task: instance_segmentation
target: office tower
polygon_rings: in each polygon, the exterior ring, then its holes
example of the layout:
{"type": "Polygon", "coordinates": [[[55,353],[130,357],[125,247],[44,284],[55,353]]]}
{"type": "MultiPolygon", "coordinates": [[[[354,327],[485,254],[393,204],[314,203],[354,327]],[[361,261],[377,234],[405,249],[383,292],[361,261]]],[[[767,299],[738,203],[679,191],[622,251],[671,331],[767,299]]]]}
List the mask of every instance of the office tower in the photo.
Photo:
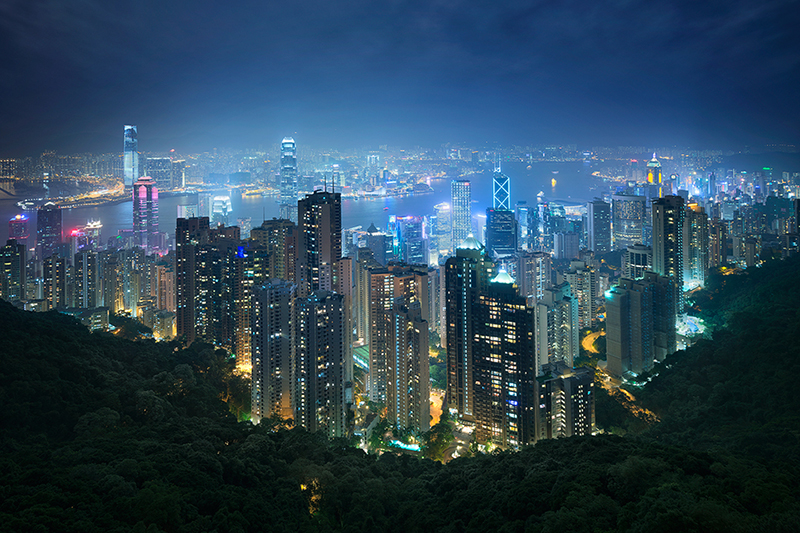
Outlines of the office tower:
{"type": "Polygon", "coordinates": [[[211,226],[215,227],[219,225],[227,226],[229,222],[229,216],[232,211],[232,205],[230,196],[224,195],[213,196],[211,207],[211,226]]]}
{"type": "Polygon", "coordinates": [[[658,195],[659,197],[663,196],[662,185],[662,172],[661,165],[657,158],[655,152],[652,159],[647,164],[647,182],[650,184],[658,187],[658,195]]]}
{"type": "Polygon", "coordinates": [[[66,260],[56,254],[46,258],[43,262],[43,295],[50,309],[55,309],[68,306],[67,299],[67,265],[66,260]]]}
{"type": "Polygon", "coordinates": [[[445,309],[447,361],[447,397],[448,407],[457,410],[459,417],[474,421],[473,383],[473,353],[474,323],[473,316],[478,295],[487,291],[490,279],[494,277],[495,267],[475,238],[470,235],[456,251],[456,255],[447,260],[445,267],[445,309]]]}
{"type": "Polygon", "coordinates": [[[133,185],[133,226],[134,244],[141,247],[150,253],[158,248],[159,239],[158,232],[159,228],[158,211],[158,190],[155,182],[150,176],[144,176],[136,181],[133,185]]]}
{"type": "Polygon", "coordinates": [[[671,278],[675,287],[678,314],[683,312],[684,256],[684,227],[685,211],[683,198],[676,196],[666,196],[653,201],[652,209],[653,231],[653,271],[660,275],[671,278]]]}
{"type": "Polygon", "coordinates": [[[37,210],[37,245],[40,250],[40,256],[43,260],[53,254],[62,243],[62,214],[60,208],[51,202],[47,202],[37,210]]]}
{"type": "Polygon", "coordinates": [[[646,198],[642,196],[620,195],[612,195],[612,210],[613,232],[614,241],[613,246],[615,250],[624,249],[631,245],[640,244],[644,244],[644,238],[643,229],[645,224],[646,204],[646,198]]]}
{"type": "Polygon", "coordinates": [[[598,254],[603,254],[612,251],[611,240],[611,205],[601,200],[597,199],[587,204],[587,248],[598,254]]]}
{"type": "Polygon", "coordinates": [[[579,327],[584,328],[591,328],[597,320],[597,306],[594,299],[598,296],[597,285],[597,273],[593,267],[589,266],[584,261],[572,261],[570,265],[570,271],[566,273],[565,277],[570,286],[573,296],[577,297],[579,308],[579,327]]]}
{"type": "Polygon", "coordinates": [[[76,253],[74,257],[74,264],[73,277],[75,290],[74,303],[74,307],[85,309],[90,309],[98,306],[97,304],[98,288],[97,253],[87,250],[76,253]]]}
{"type": "Polygon", "coordinates": [[[492,206],[495,210],[506,211],[511,211],[510,192],[510,181],[509,177],[501,172],[498,166],[493,174],[492,188],[492,197],[493,201],[492,206]]]}
{"type": "Polygon", "coordinates": [[[123,183],[126,188],[132,187],[134,182],[139,179],[139,166],[138,137],[137,126],[133,125],[124,125],[123,162],[123,183]]]}
{"type": "Polygon", "coordinates": [[[400,254],[399,254],[403,261],[409,264],[428,264],[427,257],[426,235],[423,218],[416,216],[396,217],[397,232],[400,254]]]}
{"type": "Polygon", "coordinates": [[[281,143],[280,166],[280,217],[298,223],[298,172],[296,146],[294,139],[290,137],[285,137],[281,143]]]}
{"type": "Polygon", "coordinates": [[[565,282],[551,288],[545,289],[542,296],[535,304],[535,365],[534,370],[538,375],[543,373],[543,366],[549,363],[562,362],[571,368],[575,359],[579,354],[579,307],[577,298],[573,296],[569,283],[565,282]]]}
{"type": "Polygon", "coordinates": [[[486,213],[486,253],[495,260],[511,257],[517,252],[516,223],[513,211],[487,208],[486,213]]]}
{"type": "Polygon", "coordinates": [[[279,279],[271,279],[254,288],[253,300],[252,329],[253,334],[252,347],[251,413],[253,422],[258,423],[261,419],[276,415],[284,419],[293,418],[291,399],[292,377],[291,317],[296,287],[290,282],[279,279]]]}
{"type": "Polygon", "coordinates": [[[438,264],[438,257],[447,257],[453,249],[452,238],[453,227],[452,222],[452,216],[450,204],[446,203],[441,203],[434,206],[435,216],[435,223],[432,228],[432,248],[435,248],[437,259],[433,264],[438,264]]]}
{"type": "Polygon", "coordinates": [[[333,271],[335,263],[341,258],[342,225],[341,220],[341,194],[322,191],[316,191],[297,202],[298,221],[297,272],[298,296],[305,297],[318,290],[333,291],[333,271]]]}
{"type": "Polygon", "coordinates": [[[185,160],[171,160],[170,187],[173,189],[185,188],[185,174],[186,164],[185,160]]]}
{"type": "Polygon", "coordinates": [[[575,369],[562,363],[552,363],[545,366],[543,377],[536,382],[538,400],[537,427],[537,440],[577,436],[591,436],[595,429],[594,370],[588,366],[575,369]]]}
{"type": "Polygon", "coordinates": [[[366,247],[372,250],[375,260],[382,265],[386,265],[393,257],[393,245],[391,237],[377,228],[374,224],[371,224],[366,233],[366,247]]]}
{"type": "Polygon", "coordinates": [[[471,200],[471,186],[469,180],[453,180],[451,183],[452,226],[452,249],[454,250],[461,245],[472,231],[471,200]]]}
{"type": "Polygon", "coordinates": [[[551,288],[552,280],[551,254],[543,252],[525,252],[519,255],[517,265],[517,277],[520,293],[527,298],[528,305],[532,306],[543,297],[545,289],[551,288]]]}
{"type": "Polygon", "coordinates": [[[0,298],[10,301],[27,299],[26,294],[27,273],[26,269],[27,263],[27,250],[25,246],[12,238],[6,241],[6,245],[0,248],[0,298]]]}
{"type": "Polygon", "coordinates": [[[187,344],[191,344],[199,336],[204,337],[207,325],[204,319],[205,313],[199,313],[208,306],[210,296],[208,292],[209,275],[205,272],[208,259],[204,244],[208,245],[210,229],[208,217],[187,219],[177,219],[175,239],[176,245],[176,317],[177,335],[186,337],[187,344]]]}
{"type": "Polygon", "coordinates": [[[29,236],[29,220],[28,216],[24,214],[20,214],[10,219],[9,223],[8,238],[16,240],[19,245],[27,246],[27,240],[29,236]]]}
{"type": "Polygon", "coordinates": [[[519,296],[512,278],[501,269],[484,291],[479,292],[474,304],[473,347],[474,366],[473,375],[475,427],[475,438],[480,443],[491,442],[501,448],[516,448],[524,444],[532,443],[535,435],[532,412],[535,407],[534,328],[533,309],[526,306],[525,297],[519,296]]]}
{"type": "Polygon", "coordinates": [[[579,258],[580,242],[578,234],[570,232],[568,233],[559,232],[554,234],[554,259],[565,259],[570,260],[579,258]]]}
{"type": "Polygon", "coordinates": [[[728,252],[727,249],[727,229],[725,223],[720,220],[715,220],[711,222],[710,237],[709,268],[718,267],[727,263],[728,252]]]}
{"type": "Polygon", "coordinates": [[[639,280],[621,279],[618,285],[607,291],[605,296],[606,318],[607,370],[613,376],[620,377],[629,372],[638,375],[652,368],[654,360],[662,361],[676,349],[676,293],[672,278],[661,276],[653,272],[645,272],[644,278],[639,280]]]}
{"type": "Polygon", "coordinates": [[[168,157],[157,157],[153,158],[146,158],[145,163],[145,170],[144,175],[151,177],[155,185],[162,190],[171,188],[173,180],[173,161],[168,157]]]}
{"type": "Polygon", "coordinates": [[[516,201],[515,210],[515,215],[518,231],[517,239],[519,248],[527,251],[530,247],[529,234],[529,223],[531,219],[531,210],[526,201],[522,200],[516,201]]]}
{"type": "Polygon", "coordinates": [[[638,244],[632,246],[628,246],[623,256],[622,273],[622,277],[635,280],[644,277],[644,271],[653,270],[653,254],[652,247],[638,244]]]}
{"type": "Polygon", "coordinates": [[[345,375],[345,355],[343,333],[343,296],[328,291],[318,290],[303,298],[296,298],[293,306],[291,347],[292,351],[292,404],[295,424],[302,426],[311,432],[322,431],[328,438],[346,436],[345,375]]]}
{"type": "Polygon", "coordinates": [[[684,281],[692,287],[704,287],[707,272],[710,242],[708,218],[703,208],[695,203],[688,205],[685,215],[683,240],[684,248],[683,252],[684,264],[684,281]]]}
{"type": "Polygon", "coordinates": [[[429,335],[428,322],[423,319],[419,300],[408,304],[400,297],[394,301],[393,320],[394,361],[391,366],[392,371],[387,385],[387,417],[390,422],[402,428],[413,428],[420,433],[430,430],[430,402],[429,349],[429,335]]]}

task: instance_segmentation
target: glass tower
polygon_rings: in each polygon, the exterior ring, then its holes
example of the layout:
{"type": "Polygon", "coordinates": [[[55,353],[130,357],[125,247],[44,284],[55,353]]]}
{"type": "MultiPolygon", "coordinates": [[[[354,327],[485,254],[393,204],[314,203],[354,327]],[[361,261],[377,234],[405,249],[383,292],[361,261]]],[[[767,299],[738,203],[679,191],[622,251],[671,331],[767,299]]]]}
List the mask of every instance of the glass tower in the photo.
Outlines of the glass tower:
{"type": "Polygon", "coordinates": [[[466,239],[471,232],[471,196],[470,181],[466,180],[454,180],[451,184],[452,210],[452,250],[458,248],[466,239]]]}
{"type": "Polygon", "coordinates": [[[158,191],[153,178],[146,176],[137,180],[133,186],[133,231],[135,244],[150,252],[158,247],[158,191]]]}
{"type": "Polygon", "coordinates": [[[280,194],[281,218],[287,219],[297,223],[298,179],[298,173],[296,149],[296,144],[293,138],[289,137],[285,137],[281,142],[280,175],[281,180],[280,185],[280,194]]]}
{"type": "Polygon", "coordinates": [[[138,137],[137,126],[133,125],[124,125],[124,132],[123,172],[124,185],[129,188],[133,186],[134,181],[138,179],[139,175],[139,166],[138,137]]]}

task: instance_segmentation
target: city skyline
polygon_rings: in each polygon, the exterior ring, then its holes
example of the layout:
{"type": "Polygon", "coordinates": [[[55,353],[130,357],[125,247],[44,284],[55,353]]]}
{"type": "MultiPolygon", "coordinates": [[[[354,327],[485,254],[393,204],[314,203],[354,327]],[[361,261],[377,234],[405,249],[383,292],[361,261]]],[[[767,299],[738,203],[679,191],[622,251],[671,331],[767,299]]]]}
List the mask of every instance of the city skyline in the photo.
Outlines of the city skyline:
{"type": "Polygon", "coordinates": [[[88,0],[62,8],[9,3],[2,10],[3,79],[0,83],[0,112],[6,119],[0,127],[0,156],[26,154],[45,149],[118,151],[118,137],[108,133],[124,123],[140,126],[143,151],[268,144],[286,133],[313,145],[419,144],[432,145],[448,142],[635,144],[703,144],[713,146],[784,143],[798,144],[800,105],[793,96],[800,77],[796,10],[788,3],[710,2],[701,9],[690,3],[606,5],[531,5],[526,3],[478,6],[461,2],[415,6],[402,2],[379,6],[358,2],[335,6],[314,2],[298,6],[228,6],[224,9],[179,2],[166,6],[144,3],[134,12],[88,0]]]}

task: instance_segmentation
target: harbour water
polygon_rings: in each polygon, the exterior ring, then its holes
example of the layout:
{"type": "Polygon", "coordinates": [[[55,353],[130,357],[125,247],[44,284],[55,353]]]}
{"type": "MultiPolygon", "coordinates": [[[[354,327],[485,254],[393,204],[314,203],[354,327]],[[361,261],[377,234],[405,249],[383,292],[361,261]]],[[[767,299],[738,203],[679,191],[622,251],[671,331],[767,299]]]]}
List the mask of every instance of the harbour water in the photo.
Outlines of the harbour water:
{"type": "MultiPolygon", "coordinates": [[[[604,184],[591,175],[591,167],[581,162],[534,163],[530,165],[518,162],[506,163],[503,170],[510,178],[512,208],[519,199],[534,204],[540,191],[548,200],[569,204],[585,203],[603,192],[604,184]]],[[[433,193],[412,196],[371,199],[343,199],[342,206],[343,228],[361,226],[365,229],[372,223],[381,228],[385,228],[391,215],[432,215],[435,204],[450,201],[450,179],[431,181],[433,193]]],[[[132,228],[132,202],[125,202],[82,208],[64,209],[62,226],[65,236],[72,229],[90,220],[99,220],[103,223],[102,242],[118,234],[119,230],[132,228]]],[[[250,217],[254,227],[265,218],[269,219],[280,215],[276,197],[244,196],[233,195],[229,223],[234,226],[238,217],[250,217]]],[[[177,206],[197,204],[197,195],[163,197],[159,198],[159,216],[160,230],[174,235],[177,206]]],[[[481,212],[491,205],[492,191],[492,176],[490,172],[482,172],[464,177],[472,182],[473,214],[481,212]]],[[[0,238],[4,244],[8,234],[8,220],[23,212],[12,200],[2,200],[0,204],[0,238]]],[[[36,211],[28,211],[30,232],[34,237],[36,225],[36,211]]],[[[29,245],[34,244],[31,237],[29,245]]]]}

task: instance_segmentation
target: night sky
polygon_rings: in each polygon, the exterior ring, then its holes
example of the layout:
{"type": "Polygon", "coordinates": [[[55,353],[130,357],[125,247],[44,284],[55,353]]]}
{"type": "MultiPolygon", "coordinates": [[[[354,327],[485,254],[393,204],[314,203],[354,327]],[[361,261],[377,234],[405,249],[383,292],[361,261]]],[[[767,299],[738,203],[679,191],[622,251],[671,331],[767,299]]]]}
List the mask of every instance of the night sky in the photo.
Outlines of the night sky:
{"type": "Polygon", "coordinates": [[[51,149],[67,152],[122,150],[122,124],[137,123],[143,151],[202,150],[214,147],[269,147],[287,134],[316,147],[351,148],[382,144],[437,145],[446,142],[555,143],[713,146],[800,142],[800,6],[797,2],[716,0],[706,1],[621,0],[615,1],[320,1],[211,1],[3,0],[0,9],[0,156],[20,156],[51,149]]]}

